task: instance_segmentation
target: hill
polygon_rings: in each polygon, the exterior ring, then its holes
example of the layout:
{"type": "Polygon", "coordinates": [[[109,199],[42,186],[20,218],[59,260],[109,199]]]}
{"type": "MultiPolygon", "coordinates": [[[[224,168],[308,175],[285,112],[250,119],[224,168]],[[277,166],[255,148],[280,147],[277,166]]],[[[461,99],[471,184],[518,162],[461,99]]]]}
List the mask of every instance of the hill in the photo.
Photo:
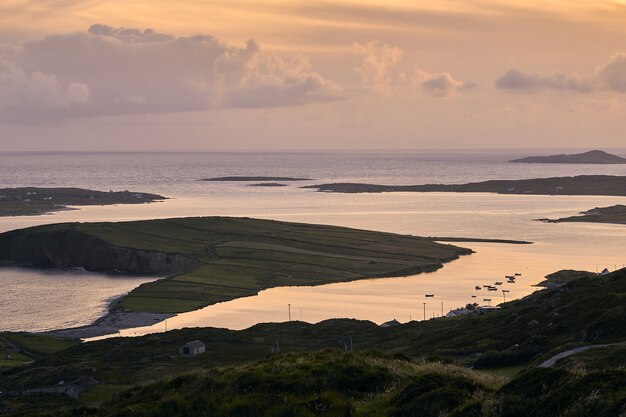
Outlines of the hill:
{"type": "Polygon", "coordinates": [[[353,320],[331,320],[313,325],[299,322],[259,325],[240,331],[208,328],[179,330],[136,338],[117,338],[71,346],[23,366],[3,372],[0,379],[0,408],[22,411],[26,415],[120,415],[129,416],[158,415],[169,416],[202,415],[388,416],[436,415],[455,416],[615,416],[626,411],[626,373],[622,354],[626,333],[626,269],[601,277],[582,277],[555,289],[547,289],[502,306],[502,310],[489,314],[415,322],[384,329],[371,323],[353,320]],[[611,346],[562,359],[554,367],[540,368],[533,366],[558,353],[574,347],[606,344],[611,346]],[[207,353],[190,358],[179,357],[177,348],[195,338],[207,343],[207,353]],[[60,381],[81,395],[73,400],[68,393],[49,393],[60,381]],[[343,352],[336,349],[348,345],[351,336],[355,352],[343,352]]]}
{"type": "Polygon", "coordinates": [[[545,156],[532,156],[509,161],[509,162],[520,163],[550,163],[573,164],[626,164],[626,158],[625,158],[599,150],[593,150],[587,152],[576,154],[564,154],[545,156]]]}

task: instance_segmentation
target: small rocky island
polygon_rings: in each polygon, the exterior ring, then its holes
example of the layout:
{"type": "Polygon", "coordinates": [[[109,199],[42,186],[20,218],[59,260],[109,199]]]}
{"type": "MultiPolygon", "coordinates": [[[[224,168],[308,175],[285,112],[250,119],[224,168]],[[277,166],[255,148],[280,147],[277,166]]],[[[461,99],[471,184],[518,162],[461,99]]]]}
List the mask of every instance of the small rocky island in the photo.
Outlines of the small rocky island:
{"type": "Polygon", "coordinates": [[[573,222],[584,222],[603,223],[626,224],[626,205],[616,205],[608,207],[597,207],[593,209],[581,212],[582,215],[556,219],[540,219],[538,220],[550,223],[573,222]]]}
{"type": "Polygon", "coordinates": [[[255,187],[284,187],[288,185],[276,182],[266,182],[264,183],[256,183],[248,184],[248,186],[255,187]]]}
{"type": "Polygon", "coordinates": [[[307,181],[312,180],[308,178],[290,177],[259,176],[226,176],[222,177],[218,177],[202,179],[201,181],[218,182],[261,182],[259,181],[268,182],[291,181],[307,181]]]}
{"type": "Polygon", "coordinates": [[[532,156],[519,159],[515,159],[508,162],[521,163],[548,163],[571,164],[626,164],[626,158],[622,157],[599,150],[592,150],[592,151],[576,154],[564,154],[545,156],[532,156]]]}
{"type": "Polygon", "coordinates": [[[325,192],[350,193],[412,192],[478,192],[504,194],[556,195],[593,195],[626,196],[626,176],[590,175],[582,175],[573,177],[561,177],[515,180],[498,180],[461,184],[435,184],[413,185],[385,185],[354,183],[337,183],[306,186],[301,188],[310,188],[325,192]]]}
{"type": "Polygon", "coordinates": [[[29,216],[47,214],[58,211],[67,210],[69,206],[107,205],[122,204],[142,204],[165,200],[165,197],[154,194],[126,191],[110,191],[106,192],[79,188],[46,188],[27,187],[23,188],[0,188],[0,217],[7,216],[29,216]]]}

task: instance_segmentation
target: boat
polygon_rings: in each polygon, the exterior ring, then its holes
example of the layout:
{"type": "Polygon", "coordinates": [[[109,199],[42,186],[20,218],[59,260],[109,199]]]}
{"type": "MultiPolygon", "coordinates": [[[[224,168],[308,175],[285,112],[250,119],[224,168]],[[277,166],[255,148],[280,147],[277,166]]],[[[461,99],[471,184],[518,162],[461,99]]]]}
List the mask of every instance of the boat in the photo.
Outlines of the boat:
{"type": "Polygon", "coordinates": [[[491,302],[491,299],[489,298],[484,298],[483,301],[486,302],[491,302]]]}
{"type": "Polygon", "coordinates": [[[479,286],[475,286],[475,290],[481,290],[481,287],[479,286]]]}
{"type": "Polygon", "coordinates": [[[504,283],[500,281],[498,281],[494,283],[496,284],[494,285],[501,285],[504,283]]]}
{"type": "Polygon", "coordinates": [[[505,278],[510,279],[515,279],[515,275],[509,275],[505,276],[505,278]]]}
{"type": "Polygon", "coordinates": [[[508,293],[509,291],[510,290],[503,289],[502,292],[504,293],[508,293]]]}
{"type": "Polygon", "coordinates": [[[483,287],[487,288],[491,287],[491,285],[483,285],[483,287]]]}
{"type": "Polygon", "coordinates": [[[497,288],[493,287],[491,287],[487,289],[489,290],[487,291],[497,291],[497,288]]]}
{"type": "Polygon", "coordinates": [[[521,273],[516,273],[513,275],[517,276],[521,276],[521,273]]]}
{"type": "Polygon", "coordinates": [[[425,297],[434,297],[435,294],[425,294],[425,297]]]}
{"type": "Polygon", "coordinates": [[[472,295],[471,298],[476,298],[476,295],[472,295]]]}

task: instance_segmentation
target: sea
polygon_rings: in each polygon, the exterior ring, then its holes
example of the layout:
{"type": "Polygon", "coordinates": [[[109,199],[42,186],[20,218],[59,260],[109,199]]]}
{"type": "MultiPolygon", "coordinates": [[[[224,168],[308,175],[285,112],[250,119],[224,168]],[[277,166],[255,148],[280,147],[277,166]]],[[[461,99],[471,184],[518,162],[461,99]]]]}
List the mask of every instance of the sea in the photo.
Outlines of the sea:
{"type": "MultiPolygon", "coordinates": [[[[423,236],[442,236],[526,240],[534,244],[457,243],[476,252],[447,264],[435,272],[406,277],[373,279],[313,287],[282,287],[262,291],[258,295],[218,304],[168,319],[166,323],[122,331],[124,337],[187,327],[208,326],[242,329],[260,322],[300,320],[312,323],[339,317],[362,319],[380,323],[394,319],[401,322],[436,318],[468,303],[494,305],[533,293],[546,274],[562,269],[596,270],[621,268],[626,262],[626,225],[579,223],[548,224],[535,219],[570,216],[595,207],[626,203],[626,197],[507,195],[480,193],[401,193],[355,194],[321,193],[301,186],[337,182],[388,184],[462,183],[495,179],[519,179],[593,174],[626,175],[626,165],[517,164],[508,160],[538,153],[534,151],[487,151],[369,152],[281,152],[231,153],[221,152],[155,153],[38,153],[0,152],[0,187],[77,187],[101,190],[124,190],[157,193],[169,199],[150,204],[82,207],[43,216],[0,217],[0,232],[42,224],[72,221],[114,221],[193,216],[240,216],[335,225],[423,236]],[[306,181],[288,182],[286,187],[252,187],[246,182],[205,182],[200,179],[221,176],[270,176],[310,178],[306,181]],[[476,291],[474,286],[503,281],[508,293],[476,291]],[[522,274],[515,284],[507,284],[504,275],[522,274]]],[[[159,277],[97,274],[78,269],[43,269],[4,267],[0,269],[0,331],[43,331],[89,324],[105,313],[109,303],[142,283],[159,277]]],[[[626,157],[626,149],[612,151],[626,157]]]]}

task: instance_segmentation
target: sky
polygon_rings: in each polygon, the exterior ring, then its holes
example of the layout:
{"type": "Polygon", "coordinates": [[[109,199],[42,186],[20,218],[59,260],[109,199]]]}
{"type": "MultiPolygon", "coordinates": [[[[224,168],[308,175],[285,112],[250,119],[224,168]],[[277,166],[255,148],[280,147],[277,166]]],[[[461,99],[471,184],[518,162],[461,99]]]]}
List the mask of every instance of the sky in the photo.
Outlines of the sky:
{"type": "Polygon", "coordinates": [[[188,150],[379,150],[547,148],[553,149],[626,148],[626,1],[444,0],[433,1],[377,0],[356,1],[236,0],[1,0],[0,5],[0,151],[25,150],[118,150],[147,151],[188,150]]]}

